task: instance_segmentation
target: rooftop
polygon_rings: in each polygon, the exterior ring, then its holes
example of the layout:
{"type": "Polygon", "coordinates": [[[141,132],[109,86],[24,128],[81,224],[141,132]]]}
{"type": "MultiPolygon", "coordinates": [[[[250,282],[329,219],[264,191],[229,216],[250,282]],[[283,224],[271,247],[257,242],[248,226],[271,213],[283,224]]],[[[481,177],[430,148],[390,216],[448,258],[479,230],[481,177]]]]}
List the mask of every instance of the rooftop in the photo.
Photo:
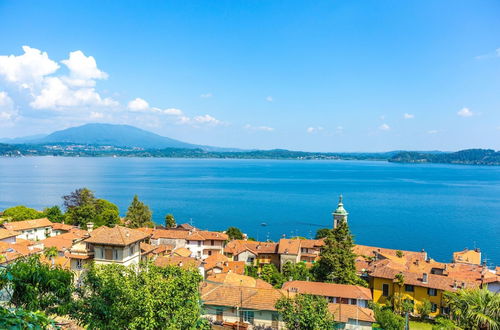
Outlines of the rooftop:
{"type": "Polygon", "coordinates": [[[141,231],[136,229],[132,229],[120,226],[116,226],[111,228],[106,226],[102,226],[92,231],[89,238],[85,239],[86,242],[94,244],[106,245],[123,246],[129,245],[136,242],[146,239],[149,235],[141,231]]]}
{"type": "Polygon", "coordinates": [[[25,220],[13,222],[4,223],[3,226],[7,229],[13,231],[19,231],[37,228],[44,227],[51,227],[53,223],[47,218],[42,218],[38,219],[30,220],[25,220]]]}
{"type": "Polygon", "coordinates": [[[332,297],[348,298],[355,299],[372,300],[372,294],[370,289],[361,286],[319,282],[299,281],[291,281],[284,283],[283,290],[289,290],[296,293],[332,297]]]}

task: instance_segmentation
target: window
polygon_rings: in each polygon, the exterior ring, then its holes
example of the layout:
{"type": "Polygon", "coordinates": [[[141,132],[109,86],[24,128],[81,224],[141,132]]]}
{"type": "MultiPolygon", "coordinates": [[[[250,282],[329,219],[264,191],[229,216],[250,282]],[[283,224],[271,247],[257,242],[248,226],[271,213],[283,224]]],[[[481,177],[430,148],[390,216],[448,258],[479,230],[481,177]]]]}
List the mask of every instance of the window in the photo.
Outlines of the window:
{"type": "Polygon", "coordinates": [[[211,256],[212,255],[212,251],[209,250],[208,252],[208,256],[211,256]]]}
{"type": "Polygon", "coordinates": [[[428,288],[428,295],[431,296],[437,296],[437,289],[432,288],[428,288]]]}
{"type": "Polygon", "coordinates": [[[219,308],[217,309],[216,310],[216,321],[221,322],[223,322],[223,310],[219,308]]]}
{"type": "Polygon", "coordinates": [[[335,298],[333,297],[326,297],[328,298],[328,302],[331,303],[335,303],[335,298]]]}
{"type": "Polygon", "coordinates": [[[113,249],[113,252],[114,260],[118,260],[118,249],[113,249]]]}
{"type": "Polygon", "coordinates": [[[237,255],[233,257],[233,259],[234,261],[238,261],[238,256],[237,255]]]}
{"type": "Polygon", "coordinates": [[[357,300],[355,299],[350,299],[350,304],[352,305],[356,305],[357,304],[357,300]]]}
{"type": "Polygon", "coordinates": [[[254,262],[254,258],[252,257],[248,257],[247,262],[248,263],[253,263],[254,262]]]}
{"type": "Polygon", "coordinates": [[[130,255],[133,255],[135,252],[135,244],[134,244],[130,246],[130,255]]]}
{"type": "Polygon", "coordinates": [[[197,241],[198,246],[201,246],[202,241],[201,243],[201,241],[197,241]]]}
{"type": "Polygon", "coordinates": [[[407,285],[409,284],[405,285],[405,291],[408,292],[414,292],[414,286],[412,285],[407,285]]]}
{"type": "Polygon", "coordinates": [[[433,303],[432,302],[431,308],[431,312],[434,313],[436,312],[438,307],[437,308],[437,304],[433,303]]]}
{"type": "Polygon", "coordinates": [[[211,240],[211,245],[214,246],[214,240],[211,240]]]}
{"type": "Polygon", "coordinates": [[[382,295],[386,297],[390,296],[389,295],[389,285],[387,284],[383,284],[382,287],[382,291],[383,291],[382,295]]]}
{"type": "Polygon", "coordinates": [[[82,269],[82,261],[81,259],[77,259],[76,261],[76,265],[77,269],[82,269]]]}
{"type": "Polygon", "coordinates": [[[242,312],[243,316],[243,321],[248,323],[253,324],[254,322],[254,312],[252,311],[244,311],[242,312]]]}

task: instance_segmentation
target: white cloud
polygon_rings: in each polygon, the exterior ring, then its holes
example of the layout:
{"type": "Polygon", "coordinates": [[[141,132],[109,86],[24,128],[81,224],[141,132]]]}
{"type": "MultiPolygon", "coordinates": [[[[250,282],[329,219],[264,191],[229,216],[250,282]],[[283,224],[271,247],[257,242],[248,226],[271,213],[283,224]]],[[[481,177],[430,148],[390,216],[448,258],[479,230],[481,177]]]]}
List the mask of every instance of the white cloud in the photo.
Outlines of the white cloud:
{"type": "Polygon", "coordinates": [[[387,124],[385,123],[379,126],[380,131],[381,130],[386,131],[390,130],[390,126],[387,124]]]}
{"type": "Polygon", "coordinates": [[[430,130],[426,132],[429,134],[436,134],[440,131],[436,130],[430,130]]]}
{"type": "Polygon", "coordinates": [[[474,114],[469,108],[465,107],[463,108],[457,112],[457,116],[458,115],[462,117],[470,117],[474,115],[474,114]]]}
{"type": "Polygon", "coordinates": [[[245,129],[255,131],[265,131],[269,132],[274,131],[274,128],[266,126],[253,126],[249,124],[248,124],[244,126],[245,129]]]}
{"type": "Polygon", "coordinates": [[[308,127],[306,131],[311,134],[312,133],[316,133],[316,132],[324,130],[324,128],[320,126],[316,127],[308,127]]]}
{"type": "Polygon", "coordinates": [[[267,96],[265,100],[268,102],[273,102],[274,100],[272,96],[267,96]]]}
{"type": "Polygon", "coordinates": [[[178,116],[182,116],[183,114],[182,110],[174,108],[163,109],[162,111],[164,114],[178,116]]]}
{"type": "Polygon", "coordinates": [[[403,115],[404,119],[413,119],[415,116],[412,114],[406,113],[403,115]]]}
{"type": "Polygon", "coordinates": [[[18,117],[18,113],[17,109],[15,109],[14,103],[13,101],[7,93],[7,92],[2,91],[1,93],[0,91],[0,126],[4,126],[11,123],[14,120],[18,117]]]}
{"type": "Polygon", "coordinates": [[[205,94],[201,94],[200,97],[203,98],[209,98],[213,97],[213,94],[211,93],[203,93],[205,94]]]}
{"type": "Polygon", "coordinates": [[[196,116],[193,118],[196,123],[203,124],[207,124],[216,126],[217,125],[221,125],[225,124],[221,121],[208,114],[203,115],[197,116],[196,116]]]}
{"type": "Polygon", "coordinates": [[[17,83],[23,87],[32,87],[33,84],[42,80],[44,76],[54,73],[59,69],[59,65],[54,61],[49,58],[47,53],[28,46],[23,46],[24,54],[17,56],[16,55],[0,56],[0,75],[5,77],[6,80],[10,82],[17,83]]]}
{"type": "Polygon", "coordinates": [[[92,111],[90,114],[90,119],[100,119],[104,118],[104,114],[101,112],[96,112],[92,111]]]}
{"type": "Polygon", "coordinates": [[[108,74],[98,69],[96,62],[93,56],[86,56],[82,51],[78,50],[79,51],[70,52],[69,58],[60,62],[65,64],[68,68],[70,72],[70,77],[66,80],[68,84],[75,86],[95,86],[95,79],[108,79],[108,74]]]}
{"type": "Polygon", "coordinates": [[[135,99],[129,102],[128,105],[128,109],[132,111],[143,111],[148,109],[149,107],[149,103],[143,99],[141,98],[135,98],[135,99]]]}

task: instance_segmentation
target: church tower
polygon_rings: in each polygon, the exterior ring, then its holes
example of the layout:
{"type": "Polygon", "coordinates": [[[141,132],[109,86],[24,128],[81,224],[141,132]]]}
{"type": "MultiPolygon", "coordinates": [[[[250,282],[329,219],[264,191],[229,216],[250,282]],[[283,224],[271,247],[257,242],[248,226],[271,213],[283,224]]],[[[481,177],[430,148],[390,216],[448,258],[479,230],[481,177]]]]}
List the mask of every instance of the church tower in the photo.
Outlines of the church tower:
{"type": "Polygon", "coordinates": [[[342,199],[342,195],[340,195],[339,198],[339,202],[337,208],[333,213],[333,228],[335,229],[337,226],[340,220],[344,220],[347,224],[348,215],[348,212],[344,209],[342,199]]]}

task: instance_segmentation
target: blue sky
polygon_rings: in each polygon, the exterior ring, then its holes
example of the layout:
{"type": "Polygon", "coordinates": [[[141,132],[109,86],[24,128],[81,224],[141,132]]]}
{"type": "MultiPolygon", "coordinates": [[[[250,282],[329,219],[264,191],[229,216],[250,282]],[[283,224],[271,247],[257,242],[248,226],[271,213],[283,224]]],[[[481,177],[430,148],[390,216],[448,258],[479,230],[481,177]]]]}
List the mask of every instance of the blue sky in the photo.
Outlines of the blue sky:
{"type": "Polygon", "coordinates": [[[104,122],[130,124],[167,136],[192,143],[245,148],[283,148],[316,151],[382,151],[398,149],[419,150],[455,150],[474,147],[500,148],[500,1],[281,1],[42,1],[0,1],[0,137],[16,137],[42,133],[90,122],[104,122]]]}

